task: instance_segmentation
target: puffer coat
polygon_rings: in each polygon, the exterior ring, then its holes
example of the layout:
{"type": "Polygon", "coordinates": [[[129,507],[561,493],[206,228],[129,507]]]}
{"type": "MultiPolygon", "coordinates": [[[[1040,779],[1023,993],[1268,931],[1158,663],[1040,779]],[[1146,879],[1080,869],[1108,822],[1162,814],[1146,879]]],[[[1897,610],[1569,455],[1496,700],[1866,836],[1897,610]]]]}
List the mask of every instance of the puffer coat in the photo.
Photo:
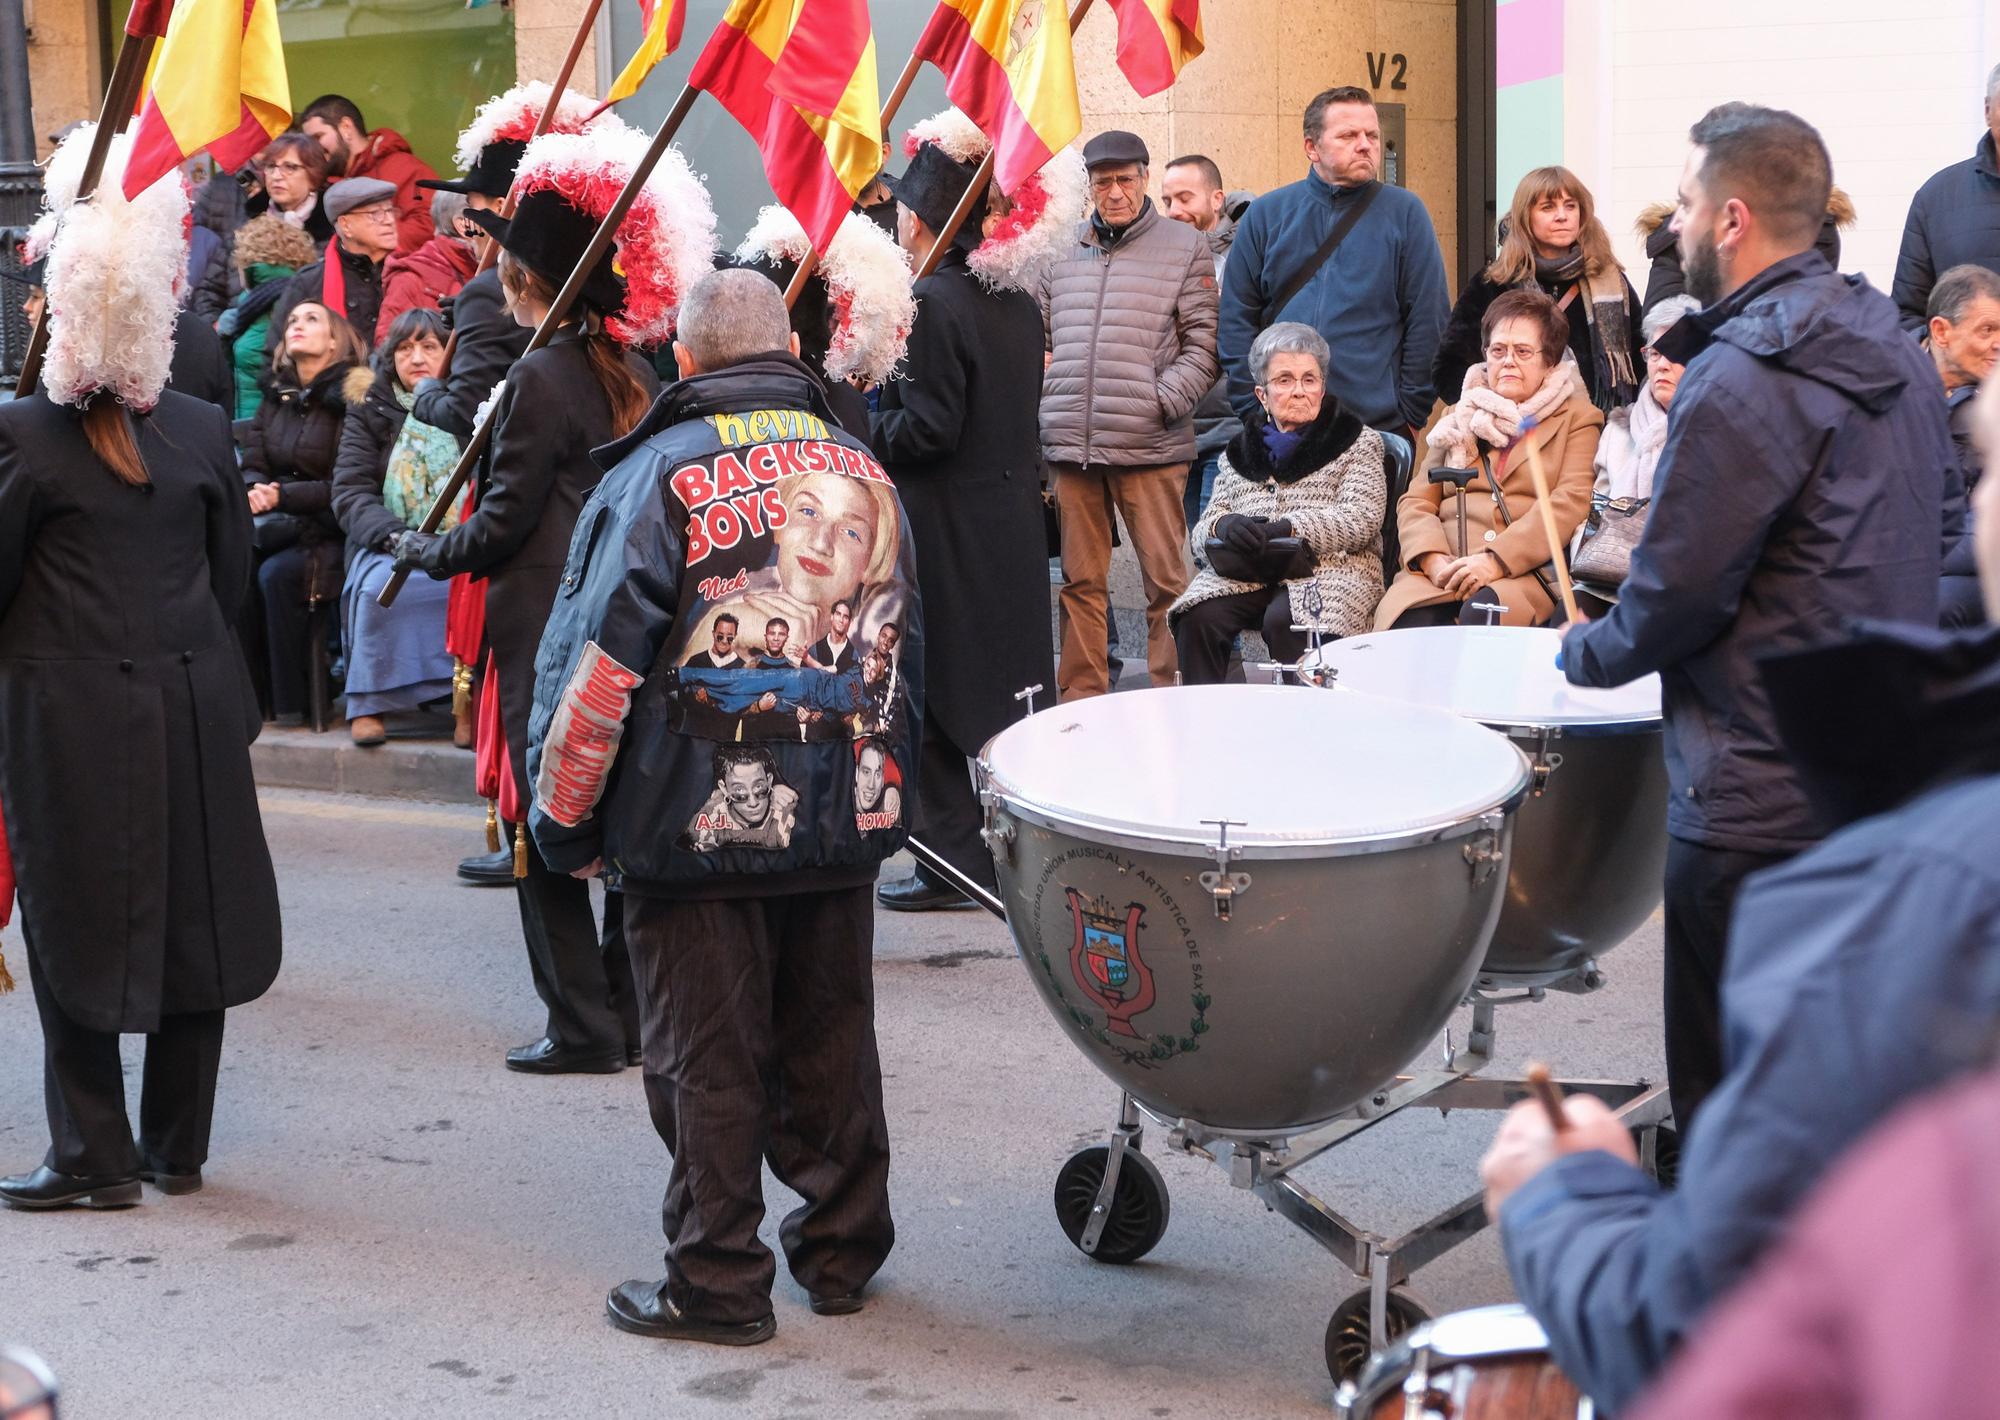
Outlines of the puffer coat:
{"type": "Polygon", "coordinates": [[[1149,200],[1137,220],[1110,238],[1089,220],[1081,224],[1077,249],[1053,268],[1042,291],[1042,311],[1052,359],[1044,377],[1040,410],[1043,453],[1051,462],[1091,466],[1143,467],[1192,461],[1195,450],[1193,411],[1217,379],[1217,291],[1212,253],[1201,232],[1165,217],[1149,200]]]}
{"type": "MultiPolygon", "coordinates": [[[[1328,396],[1321,413],[1288,457],[1275,464],[1264,441],[1262,413],[1256,414],[1220,457],[1214,495],[1191,535],[1197,549],[1210,537],[1219,518],[1231,514],[1286,520],[1315,558],[1311,575],[1286,581],[1294,618],[1328,636],[1347,636],[1369,631],[1382,593],[1381,534],[1387,498],[1383,439],[1328,396]]],[[[1211,567],[1202,568],[1172,608],[1173,616],[1210,599],[1257,590],[1258,584],[1223,577],[1211,567]]]]}

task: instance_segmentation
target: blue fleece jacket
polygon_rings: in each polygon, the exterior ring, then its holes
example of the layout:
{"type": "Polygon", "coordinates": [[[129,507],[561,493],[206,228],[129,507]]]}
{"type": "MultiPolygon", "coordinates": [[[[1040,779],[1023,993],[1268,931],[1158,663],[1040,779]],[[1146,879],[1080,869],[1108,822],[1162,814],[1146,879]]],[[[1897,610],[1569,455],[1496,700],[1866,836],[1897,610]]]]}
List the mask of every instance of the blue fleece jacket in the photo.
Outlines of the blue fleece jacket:
{"type": "MultiPolygon", "coordinates": [[[[1424,424],[1435,399],[1430,373],[1450,307],[1441,250],[1423,201],[1405,189],[1385,185],[1337,251],[1273,319],[1311,324],[1328,342],[1332,353],[1328,392],[1373,428],[1424,424]]],[[[1248,361],[1251,343],[1264,326],[1263,307],[1312,256],[1363,189],[1337,188],[1310,171],[1305,179],[1255,199],[1239,222],[1223,277],[1217,342],[1233,408],[1246,418],[1256,407],[1248,361]]]]}

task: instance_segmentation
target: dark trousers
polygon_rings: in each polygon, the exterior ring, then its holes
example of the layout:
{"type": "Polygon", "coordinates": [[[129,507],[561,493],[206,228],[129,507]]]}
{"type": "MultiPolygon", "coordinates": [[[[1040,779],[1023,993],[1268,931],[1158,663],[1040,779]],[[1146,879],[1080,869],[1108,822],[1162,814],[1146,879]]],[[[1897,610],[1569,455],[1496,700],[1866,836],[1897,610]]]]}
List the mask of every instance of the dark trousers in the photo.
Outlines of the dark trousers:
{"type": "MultiPolygon", "coordinates": [[[[266,556],[258,564],[246,615],[245,653],[262,656],[264,676],[258,678],[268,684],[271,712],[275,715],[305,714],[308,697],[308,599],[312,551],[299,543],[266,556]]],[[[316,556],[338,558],[338,553],[320,549],[316,556]]]]}
{"type": "Polygon", "coordinates": [[[1985,623],[1985,610],[1979,577],[1953,574],[1942,576],[1940,583],[1940,627],[1947,629],[1960,629],[1980,626],[1985,623]]]}
{"type": "MultiPolygon", "coordinates": [[[[927,711],[922,729],[919,811],[914,830],[923,843],[971,879],[992,891],[997,889],[993,860],[980,835],[984,817],[973,787],[969,755],[927,711]]],[[[940,876],[920,863],[917,872],[928,882],[942,882],[940,876]]]]}
{"type": "Polygon", "coordinates": [[[668,1300],[691,1315],[729,1324],[769,1315],[776,1260],[757,1235],[765,1211],[760,1163],[805,1201],[783,1221],[778,1234],[793,1277],[810,1292],[835,1296],[858,1290],[877,1272],[895,1242],[888,1195],[889,1147],[873,1018],[873,886],[717,901],[624,898],[626,933],[645,1004],[644,1085],[654,1124],[673,1157],[663,1208],[668,1300]]]}
{"type": "Polygon", "coordinates": [[[1728,932],[1735,902],[1744,879],[1753,872],[1784,862],[1789,855],[1757,853],[1709,847],[1670,836],[1665,873],[1663,1007],[1668,1083],[1676,1126],[1684,1139],[1698,1110],[1723,1075],[1723,1035],[1720,998],[1725,969],[1728,932]]]}
{"type": "Polygon", "coordinates": [[[140,1134],[136,1147],[127,1115],[118,1033],[89,1029],[65,1014],[35,970],[32,948],[28,954],[32,987],[44,1037],[45,1099],[51,1141],[46,1165],[64,1174],[89,1177],[130,1175],[145,1161],[168,1173],[191,1173],[207,1161],[224,1026],[223,1010],[163,1016],[158,1031],[147,1035],[142,1078],[140,1134]]]}
{"type": "Polygon", "coordinates": [[[1189,606],[1176,620],[1175,633],[1184,685],[1220,684],[1224,681],[1233,644],[1240,632],[1259,629],[1275,661],[1296,664],[1309,648],[1306,635],[1292,631],[1292,611],[1286,586],[1278,582],[1258,590],[1212,598],[1189,606]]]}
{"type": "Polygon", "coordinates": [[[560,1046],[592,1056],[620,1056],[640,1039],[638,1005],[633,985],[631,961],[624,942],[624,918],[618,894],[608,892],[601,934],[591,906],[589,883],[548,869],[530,836],[528,844],[527,876],[515,882],[535,991],[548,1010],[546,1035],[560,1046]]]}

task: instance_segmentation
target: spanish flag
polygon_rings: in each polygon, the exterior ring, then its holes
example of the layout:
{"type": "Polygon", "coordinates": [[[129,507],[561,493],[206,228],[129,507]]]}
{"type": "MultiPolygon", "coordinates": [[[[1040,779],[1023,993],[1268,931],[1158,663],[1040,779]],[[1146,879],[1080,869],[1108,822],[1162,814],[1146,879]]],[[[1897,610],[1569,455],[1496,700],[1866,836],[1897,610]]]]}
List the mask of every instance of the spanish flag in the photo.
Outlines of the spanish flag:
{"type": "Polygon", "coordinates": [[[608,105],[633,96],[658,63],[677,49],[681,41],[686,17],[686,0],[639,0],[644,36],[631,59],[612,85],[603,102],[608,105]]]}
{"type": "MultiPolygon", "coordinates": [[[[225,170],[237,170],[290,123],[290,99],[275,0],[180,0],[173,4],[140,101],[139,118],[123,182],[124,195],[130,201],[188,157],[207,149],[225,170]]],[[[156,21],[160,5],[135,6],[132,18],[142,24],[156,21]]]]}
{"type": "Polygon", "coordinates": [[[1151,96],[1173,85],[1183,67],[1205,50],[1198,0],[1109,0],[1118,21],[1117,63],[1139,96],[1151,96]]]}
{"type": "Polygon", "coordinates": [[[1061,0],[941,0],[916,47],[916,53],[945,72],[948,97],[994,141],[995,174],[1003,192],[1011,192],[1080,134],[1082,128],[1068,18],[1061,0]]]}
{"type": "Polygon", "coordinates": [[[875,49],[865,0],[734,0],[694,68],[688,84],[713,94],[756,141],[775,194],[801,223],[816,251],[825,252],[854,200],[880,169],[882,156],[875,49]]]}

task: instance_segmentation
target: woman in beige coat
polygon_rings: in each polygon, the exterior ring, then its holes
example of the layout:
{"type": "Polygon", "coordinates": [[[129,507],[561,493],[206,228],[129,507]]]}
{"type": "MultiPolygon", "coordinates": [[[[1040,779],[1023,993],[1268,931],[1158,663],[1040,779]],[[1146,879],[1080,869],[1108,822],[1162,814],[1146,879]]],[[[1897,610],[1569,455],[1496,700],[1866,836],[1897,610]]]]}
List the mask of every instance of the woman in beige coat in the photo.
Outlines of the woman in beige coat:
{"type": "Polygon", "coordinates": [[[1604,418],[1591,402],[1567,346],[1567,320],[1546,295],[1526,290],[1506,292],[1494,301],[1481,324],[1486,363],[1469,370],[1463,399],[1429,433],[1422,467],[1397,505],[1402,568],[1377,609],[1375,629],[1448,624],[1458,621],[1465,602],[1488,586],[1502,605],[1504,625],[1534,625],[1548,621],[1555,604],[1548,537],[1536,499],[1527,453],[1536,450],[1550,483],[1550,503],[1560,544],[1566,544],[1589,511],[1593,482],[1593,460],[1604,418]],[[1474,469],[1465,496],[1464,542],[1461,546],[1456,495],[1450,484],[1431,482],[1431,469],[1474,469]]]}

